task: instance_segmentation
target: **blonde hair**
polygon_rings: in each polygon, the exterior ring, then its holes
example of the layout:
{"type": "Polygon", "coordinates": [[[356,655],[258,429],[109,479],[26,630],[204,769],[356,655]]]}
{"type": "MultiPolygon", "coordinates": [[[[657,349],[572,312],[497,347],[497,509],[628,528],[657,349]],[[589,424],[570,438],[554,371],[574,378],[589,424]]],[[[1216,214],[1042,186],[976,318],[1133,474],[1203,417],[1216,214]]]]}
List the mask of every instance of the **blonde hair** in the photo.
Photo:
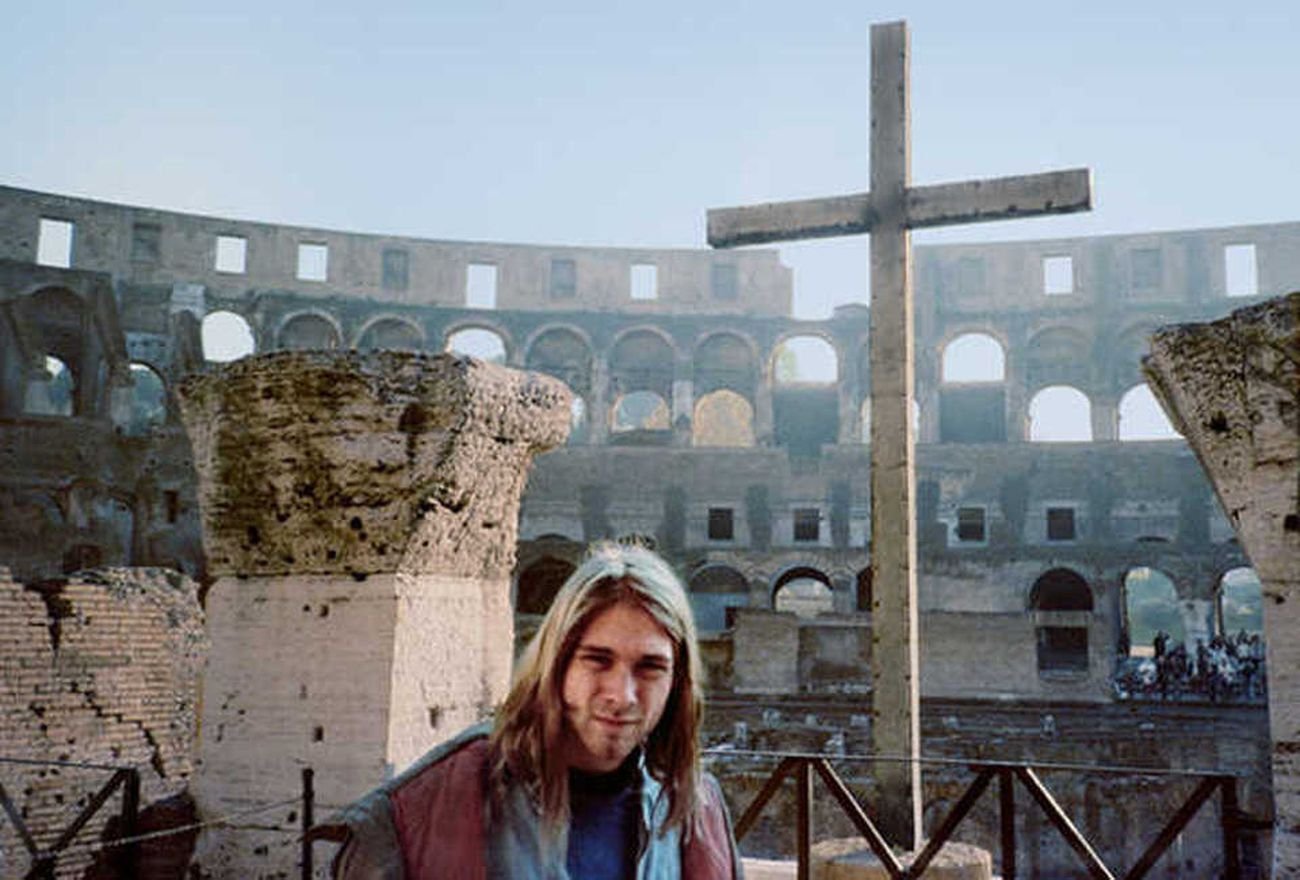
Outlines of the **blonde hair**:
{"type": "Polygon", "coordinates": [[[491,772],[494,792],[500,797],[507,782],[525,785],[540,804],[544,837],[555,840],[569,819],[568,769],[560,743],[564,732],[563,678],[584,630],[597,615],[620,603],[632,604],[648,613],[665,631],[674,644],[672,688],[662,717],[643,745],[647,771],[662,785],[669,807],[661,832],[678,825],[689,835],[700,803],[699,733],[703,716],[702,671],[692,613],[683,583],[664,560],[644,547],[603,542],[593,547],[587,559],[564,582],[539,629],[519,659],[511,689],[499,712],[491,740],[491,772]]]}

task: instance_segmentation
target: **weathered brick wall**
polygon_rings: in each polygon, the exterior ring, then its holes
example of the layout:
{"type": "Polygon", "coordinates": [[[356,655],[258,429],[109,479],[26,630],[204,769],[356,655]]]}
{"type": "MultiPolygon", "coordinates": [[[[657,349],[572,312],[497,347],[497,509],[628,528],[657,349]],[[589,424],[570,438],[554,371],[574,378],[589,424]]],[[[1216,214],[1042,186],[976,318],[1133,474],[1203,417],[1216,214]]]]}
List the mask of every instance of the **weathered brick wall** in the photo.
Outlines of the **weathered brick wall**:
{"type": "MultiPolygon", "coordinates": [[[[14,581],[6,568],[0,573],[0,757],[135,767],[141,772],[141,805],[183,792],[193,769],[199,674],[207,649],[196,585],[178,573],[159,569],[104,569],[31,588],[14,581]]],[[[51,845],[96,791],[111,778],[111,771],[9,763],[0,764],[0,779],[40,846],[51,845]]],[[[107,820],[118,811],[122,799],[115,795],[78,836],[68,857],[59,861],[59,876],[80,876],[107,820]]],[[[26,852],[7,819],[0,826],[1,876],[22,876],[27,866],[26,852]]]]}

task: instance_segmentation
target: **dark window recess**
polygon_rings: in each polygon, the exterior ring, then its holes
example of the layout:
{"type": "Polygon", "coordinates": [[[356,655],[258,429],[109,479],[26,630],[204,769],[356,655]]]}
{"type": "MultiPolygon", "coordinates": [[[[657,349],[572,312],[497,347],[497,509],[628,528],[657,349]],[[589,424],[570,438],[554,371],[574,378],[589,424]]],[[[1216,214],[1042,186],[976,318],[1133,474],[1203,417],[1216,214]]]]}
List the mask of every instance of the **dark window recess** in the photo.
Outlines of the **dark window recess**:
{"type": "Polygon", "coordinates": [[[1040,672],[1060,671],[1083,672],[1088,669],[1088,629],[1081,627],[1040,627],[1037,632],[1037,650],[1038,668],[1040,672]]]}
{"type": "Polygon", "coordinates": [[[738,276],[737,267],[732,264],[713,264],[711,274],[711,291],[713,299],[724,301],[733,301],[738,299],[738,276]]]}
{"type": "Polygon", "coordinates": [[[1074,508],[1064,507],[1048,508],[1046,512],[1046,533],[1048,541],[1070,541],[1076,538],[1075,513],[1074,508]]]}
{"type": "Polygon", "coordinates": [[[391,290],[406,290],[409,285],[409,254],[406,250],[390,248],[383,251],[382,258],[382,287],[391,290]]]}
{"type": "Polygon", "coordinates": [[[733,510],[729,508],[708,508],[708,540],[732,540],[734,536],[734,527],[733,510]]]}
{"type": "Polygon", "coordinates": [[[165,490],[164,497],[166,522],[170,524],[176,523],[179,516],[179,492],[172,490],[165,490]]]}
{"type": "Polygon", "coordinates": [[[961,542],[985,542],[986,536],[985,508],[979,507],[963,507],[957,509],[957,521],[956,532],[957,540],[961,542]]]}
{"type": "Polygon", "coordinates": [[[818,508],[796,508],[793,513],[793,537],[796,542],[814,542],[819,540],[820,512],[818,508]]]}
{"type": "Polygon", "coordinates": [[[576,294],[576,265],[573,259],[553,259],[551,263],[550,280],[550,294],[552,298],[559,299],[575,298],[576,294]]]}
{"type": "Polygon", "coordinates": [[[161,225],[154,223],[135,223],[132,228],[132,234],[131,257],[132,261],[146,263],[159,263],[161,258],[161,225]]]}

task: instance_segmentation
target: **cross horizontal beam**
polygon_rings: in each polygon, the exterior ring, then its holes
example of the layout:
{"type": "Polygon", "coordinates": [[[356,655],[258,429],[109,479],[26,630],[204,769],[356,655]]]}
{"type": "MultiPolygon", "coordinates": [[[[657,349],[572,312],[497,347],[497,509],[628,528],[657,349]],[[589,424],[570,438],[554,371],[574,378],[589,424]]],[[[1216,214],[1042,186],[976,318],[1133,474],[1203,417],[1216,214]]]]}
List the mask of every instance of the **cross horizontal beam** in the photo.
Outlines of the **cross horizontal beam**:
{"type": "MultiPolygon", "coordinates": [[[[907,189],[904,226],[913,228],[981,222],[1082,211],[1091,209],[1091,173],[1086,167],[1045,173],[915,187],[907,189]]],[[[879,222],[881,207],[875,204],[869,192],[840,196],[799,200],[709,210],[707,216],[708,244],[717,248],[867,233],[879,222]]]]}

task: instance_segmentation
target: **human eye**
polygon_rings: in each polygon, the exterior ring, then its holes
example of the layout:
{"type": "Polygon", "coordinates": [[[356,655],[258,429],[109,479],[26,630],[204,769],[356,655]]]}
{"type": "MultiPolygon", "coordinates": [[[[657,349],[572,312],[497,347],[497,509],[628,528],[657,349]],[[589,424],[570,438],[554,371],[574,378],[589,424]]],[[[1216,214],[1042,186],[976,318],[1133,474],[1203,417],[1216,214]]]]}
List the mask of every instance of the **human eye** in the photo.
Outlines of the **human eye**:
{"type": "Polygon", "coordinates": [[[671,673],[671,663],[665,659],[652,657],[642,659],[638,664],[638,670],[645,678],[655,679],[660,678],[671,673]]]}

